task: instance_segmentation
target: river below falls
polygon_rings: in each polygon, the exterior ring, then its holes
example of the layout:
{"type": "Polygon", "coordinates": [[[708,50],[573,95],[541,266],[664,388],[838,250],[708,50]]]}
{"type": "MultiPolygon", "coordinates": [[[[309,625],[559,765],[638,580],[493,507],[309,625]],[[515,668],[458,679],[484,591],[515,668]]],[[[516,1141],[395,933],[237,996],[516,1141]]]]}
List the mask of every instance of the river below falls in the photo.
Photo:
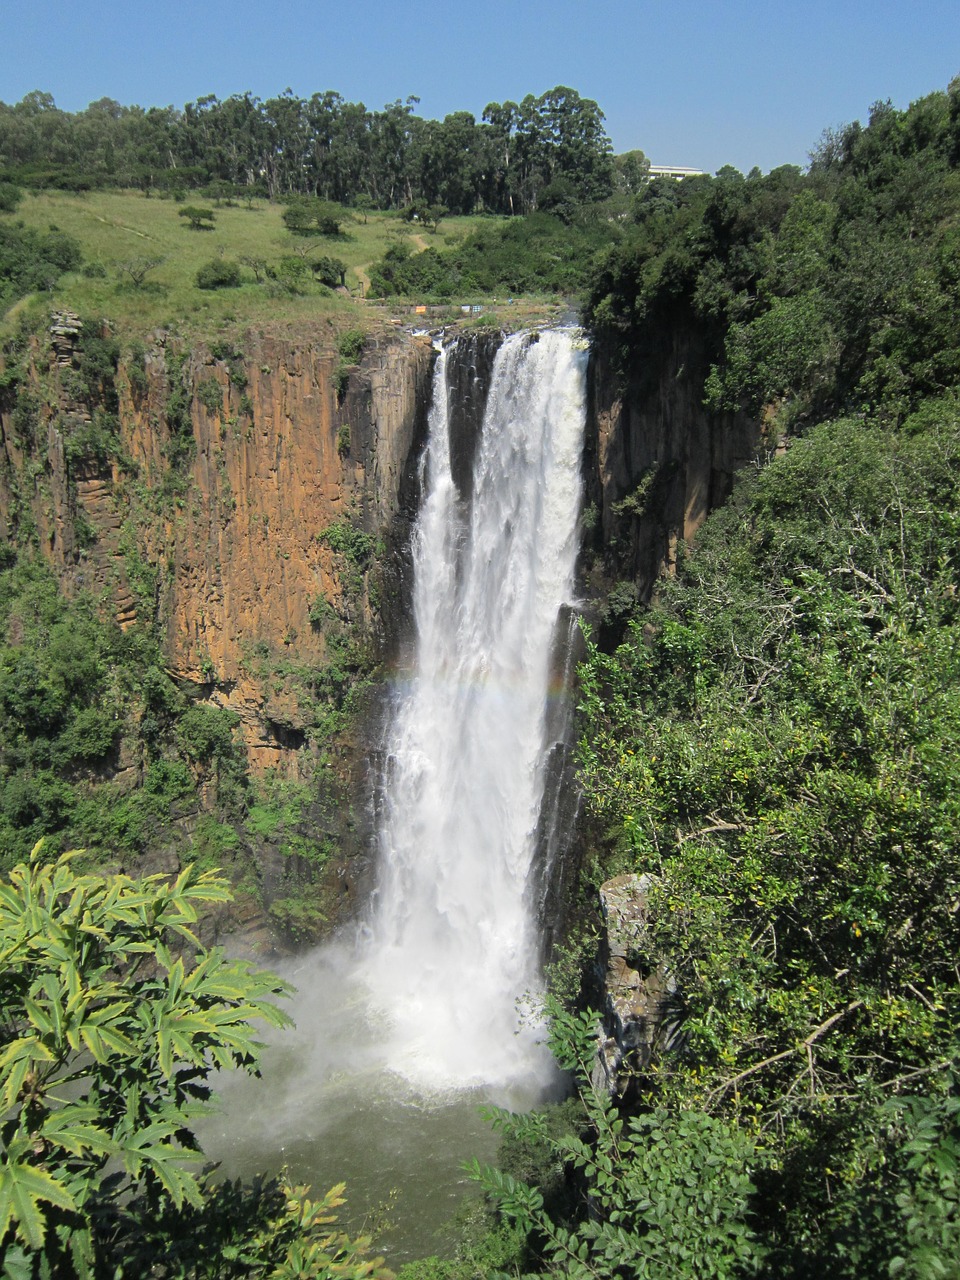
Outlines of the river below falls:
{"type": "Polygon", "coordinates": [[[393,1069],[389,1021],[371,1010],[370,994],[358,974],[356,953],[334,945],[276,969],[298,988],[288,1007],[297,1028],[268,1036],[259,1080],[238,1073],[217,1075],[214,1082],[220,1105],[196,1128],[206,1157],[219,1163],[222,1177],[249,1179],[287,1169],[293,1182],[311,1184],[315,1195],[345,1181],[347,1202],[339,1218],[352,1233],[373,1232],[376,1248],[394,1268],[410,1259],[431,1255],[450,1256],[457,1241],[456,1215],[464,1198],[479,1192],[462,1167],[465,1161],[495,1162],[498,1138],[479,1110],[486,1103],[523,1111],[562,1093],[562,1083],[542,1050],[535,1075],[498,1087],[428,1088],[422,1078],[415,1083],[393,1069]]]}

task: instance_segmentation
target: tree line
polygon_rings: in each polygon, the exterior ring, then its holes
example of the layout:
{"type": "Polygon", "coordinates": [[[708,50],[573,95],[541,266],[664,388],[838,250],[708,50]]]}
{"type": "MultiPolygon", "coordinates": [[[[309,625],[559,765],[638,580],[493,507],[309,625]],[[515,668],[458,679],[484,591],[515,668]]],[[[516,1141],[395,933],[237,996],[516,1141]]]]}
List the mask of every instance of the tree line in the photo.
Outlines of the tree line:
{"type": "Polygon", "coordinates": [[[221,100],[210,94],[180,108],[127,106],[105,97],[74,114],[58,109],[51,94],[34,90],[14,105],[0,104],[0,175],[20,185],[83,189],[98,186],[138,187],[146,191],[182,191],[222,184],[224,189],[270,197],[311,196],[351,206],[396,209],[419,203],[461,213],[527,214],[537,209],[546,190],[558,181],[584,201],[602,199],[613,191],[617,180],[633,181],[635,166],[615,166],[601,108],[569,87],[558,86],[538,96],[487,105],[479,122],[469,111],[452,112],[439,122],[416,115],[417,97],[394,101],[378,112],[329,90],[303,99],[289,90],[265,101],[248,92],[221,100]]]}

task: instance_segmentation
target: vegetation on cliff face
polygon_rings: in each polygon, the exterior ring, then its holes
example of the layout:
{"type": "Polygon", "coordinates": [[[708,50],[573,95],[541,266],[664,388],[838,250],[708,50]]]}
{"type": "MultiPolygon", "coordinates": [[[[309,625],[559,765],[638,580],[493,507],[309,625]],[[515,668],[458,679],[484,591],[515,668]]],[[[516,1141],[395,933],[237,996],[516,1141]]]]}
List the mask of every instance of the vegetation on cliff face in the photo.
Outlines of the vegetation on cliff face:
{"type": "MultiPolygon", "coordinates": [[[[212,788],[219,817],[239,821],[249,792],[245,758],[235,734],[237,718],[233,712],[193,703],[168,677],[160,648],[148,627],[125,632],[105,621],[91,596],[65,600],[48,566],[27,555],[0,571],[0,741],[0,861],[5,868],[25,858],[37,840],[45,840],[48,851],[82,846],[98,861],[135,858],[148,850],[177,845],[184,860],[200,855],[205,830],[193,841],[186,840],[182,820],[196,812],[201,787],[212,788]]],[[[230,849],[218,849],[220,862],[230,849]]]]}
{"type": "MultiPolygon", "coordinates": [[[[7,345],[0,400],[4,429],[2,504],[7,536],[0,577],[0,865],[10,867],[42,837],[49,851],[82,846],[92,864],[177,868],[191,861],[224,868],[240,892],[232,919],[268,918],[281,939],[313,940],[335,914],[344,881],[333,869],[344,833],[355,827],[345,781],[334,766],[335,739],[350,738],[373,662],[370,628],[379,572],[372,565],[373,538],[362,532],[355,495],[338,527],[364,550],[361,557],[325,552],[307,528],[301,531],[309,562],[300,575],[319,589],[298,645],[296,628],[252,618],[246,634],[212,658],[201,639],[192,656],[169,648],[167,602],[178,572],[218,578],[235,546],[230,524],[238,519],[225,454],[243,458],[254,429],[246,355],[236,344],[219,338],[197,354],[168,334],[163,344],[121,343],[101,324],[65,316],[54,334],[24,325],[7,345]],[[251,777],[238,712],[222,705],[238,681],[262,718],[261,737],[295,751],[300,784],[272,772],[251,777]],[[195,419],[200,412],[209,426],[211,466],[198,491],[195,419]],[[222,539],[211,549],[209,515],[222,539]]],[[[249,519],[249,536],[267,546],[267,573],[291,554],[278,529],[267,539],[267,516],[257,507],[249,519]]],[[[353,328],[340,337],[341,360],[356,360],[365,334],[353,328]]],[[[338,354],[329,350],[331,412],[337,397],[332,380],[338,354]]],[[[206,637],[204,602],[195,632],[206,637]]]]}

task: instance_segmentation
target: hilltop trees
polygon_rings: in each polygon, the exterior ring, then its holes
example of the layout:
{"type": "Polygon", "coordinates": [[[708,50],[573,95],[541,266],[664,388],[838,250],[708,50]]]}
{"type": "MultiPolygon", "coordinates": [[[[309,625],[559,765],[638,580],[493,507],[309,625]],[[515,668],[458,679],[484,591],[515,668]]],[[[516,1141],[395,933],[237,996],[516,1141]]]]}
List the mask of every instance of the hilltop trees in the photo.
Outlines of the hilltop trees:
{"type": "Polygon", "coordinates": [[[184,191],[222,185],[232,190],[258,191],[272,198],[301,197],[341,205],[359,202],[383,209],[400,209],[415,203],[445,207],[454,213],[522,213],[536,210],[540,192],[557,177],[571,181],[581,201],[601,198],[613,188],[611,152],[598,105],[560,85],[537,97],[528,94],[520,103],[490,104],[479,123],[469,112],[455,112],[438,122],[416,116],[417,98],[396,101],[375,112],[329,91],[302,100],[289,91],[264,101],[247,93],[222,100],[210,94],[179,109],[126,107],[106,98],[75,114],[60,111],[49,94],[33,93],[14,106],[0,104],[0,169],[24,185],[83,187],[113,185],[184,191]]]}

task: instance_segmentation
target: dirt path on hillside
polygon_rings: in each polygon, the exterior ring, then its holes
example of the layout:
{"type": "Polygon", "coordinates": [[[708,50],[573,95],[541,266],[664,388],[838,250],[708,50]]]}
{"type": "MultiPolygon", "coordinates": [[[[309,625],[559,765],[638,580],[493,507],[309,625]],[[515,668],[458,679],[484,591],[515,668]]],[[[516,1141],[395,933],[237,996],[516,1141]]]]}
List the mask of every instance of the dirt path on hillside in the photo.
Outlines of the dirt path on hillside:
{"type": "MultiPolygon", "coordinates": [[[[366,298],[370,284],[369,268],[374,264],[367,263],[353,268],[362,289],[362,297],[366,298]]],[[[427,242],[421,234],[415,233],[408,237],[409,242],[413,244],[418,252],[423,252],[429,247],[427,242]]]]}
{"type": "Polygon", "coordinates": [[[353,268],[359,282],[361,291],[361,298],[365,299],[369,291],[370,283],[370,278],[366,267],[372,264],[367,264],[364,266],[360,266],[353,268]]]}

